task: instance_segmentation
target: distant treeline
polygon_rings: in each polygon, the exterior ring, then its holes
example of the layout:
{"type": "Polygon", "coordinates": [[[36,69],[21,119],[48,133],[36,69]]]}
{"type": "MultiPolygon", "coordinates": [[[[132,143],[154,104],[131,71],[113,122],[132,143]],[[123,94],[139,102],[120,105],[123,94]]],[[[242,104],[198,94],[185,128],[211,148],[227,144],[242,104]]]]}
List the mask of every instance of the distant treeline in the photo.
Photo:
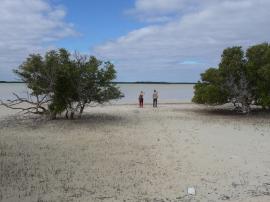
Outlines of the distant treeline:
{"type": "Polygon", "coordinates": [[[0,81],[0,83],[23,83],[25,82],[19,81],[0,81]]]}
{"type": "Polygon", "coordinates": [[[195,84],[197,83],[189,82],[158,82],[144,81],[140,81],[138,82],[115,82],[113,83],[120,84],[195,84]]]}
{"type": "MultiPolygon", "coordinates": [[[[149,81],[143,82],[145,81],[142,81],[138,82],[111,82],[114,84],[197,84],[193,82],[153,82],[149,81]]],[[[19,81],[0,81],[0,83],[23,83],[25,82],[19,81]]]]}

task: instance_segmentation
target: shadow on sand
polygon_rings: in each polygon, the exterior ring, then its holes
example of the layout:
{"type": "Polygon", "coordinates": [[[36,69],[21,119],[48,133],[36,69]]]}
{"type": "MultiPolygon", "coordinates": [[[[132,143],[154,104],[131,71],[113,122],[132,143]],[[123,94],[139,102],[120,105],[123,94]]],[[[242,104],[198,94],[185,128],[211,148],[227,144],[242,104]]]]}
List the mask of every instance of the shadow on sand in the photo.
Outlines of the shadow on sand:
{"type": "Polygon", "coordinates": [[[209,115],[226,116],[232,116],[243,117],[247,117],[266,118],[270,118],[270,110],[254,109],[249,113],[247,114],[240,113],[234,110],[223,108],[206,108],[202,109],[195,109],[191,111],[198,113],[199,113],[203,115],[209,115]]]}
{"type": "Polygon", "coordinates": [[[47,125],[59,125],[63,124],[66,126],[72,126],[79,125],[83,126],[87,125],[89,126],[94,125],[98,126],[99,125],[108,125],[127,122],[128,121],[125,117],[118,115],[114,115],[103,113],[86,113],[79,119],[76,118],[72,120],[68,119],[67,119],[63,116],[60,117],[54,120],[50,120],[48,117],[35,115],[19,115],[21,114],[7,116],[1,119],[0,120],[0,129],[3,128],[10,128],[21,127],[25,128],[36,129],[41,128],[47,125]]]}
{"type": "Polygon", "coordinates": [[[236,121],[247,121],[251,123],[260,123],[267,122],[267,124],[270,120],[270,110],[264,110],[257,108],[253,109],[249,114],[243,114],[229,108],[224,107],[209,107],[201,106],[197,108],[188,109],[184,109],[185,112],[190,113],[194,115],[200,119],[204,119],[209,121],[216,120],[223,121],[221,120],[236,121]]]}

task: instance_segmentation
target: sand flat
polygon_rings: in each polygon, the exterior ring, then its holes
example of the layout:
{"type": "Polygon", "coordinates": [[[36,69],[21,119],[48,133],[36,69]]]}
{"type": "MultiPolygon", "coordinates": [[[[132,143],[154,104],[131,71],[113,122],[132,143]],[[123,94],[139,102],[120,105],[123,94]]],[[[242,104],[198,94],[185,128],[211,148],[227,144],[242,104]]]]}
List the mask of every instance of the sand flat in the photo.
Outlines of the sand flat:
{"type": "Polygon", "coordinates": [[[221,112],[207,110],[203,107],[191,104],[165,104],[154,110],[149,104],[144,109],[140,109],[135,105],[118,105],[88,108],[82,119],[73,121],[61,119],[53,121],[44,120],[37,117],[24,117],[0,107],[0,200],[5,201],[264,201],[270,201],[270,115],[266,113],[247,116],[229,114],[221,112]],[[194,187],[196,191],[196,196],[187,196],[187,187],[194,187]]]}

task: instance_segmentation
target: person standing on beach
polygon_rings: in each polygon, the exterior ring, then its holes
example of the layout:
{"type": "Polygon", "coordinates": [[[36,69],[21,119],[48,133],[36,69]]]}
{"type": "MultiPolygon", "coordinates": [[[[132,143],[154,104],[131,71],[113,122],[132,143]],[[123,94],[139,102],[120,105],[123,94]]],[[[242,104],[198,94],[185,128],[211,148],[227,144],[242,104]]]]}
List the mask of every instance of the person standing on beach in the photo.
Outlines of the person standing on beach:
{"type": "Polygon", "coordinates": [[[153,95],[153,107],[157,107],[157,105],[158,93],[155,89],[153,95]]]}
{"type": "Polygon", "coordinates": [[[139,101],[139,104],[140,108],[143,108],[144,96],[144,94],[142,90],[139,95],[139,99],[138,97],[139,101]]]}

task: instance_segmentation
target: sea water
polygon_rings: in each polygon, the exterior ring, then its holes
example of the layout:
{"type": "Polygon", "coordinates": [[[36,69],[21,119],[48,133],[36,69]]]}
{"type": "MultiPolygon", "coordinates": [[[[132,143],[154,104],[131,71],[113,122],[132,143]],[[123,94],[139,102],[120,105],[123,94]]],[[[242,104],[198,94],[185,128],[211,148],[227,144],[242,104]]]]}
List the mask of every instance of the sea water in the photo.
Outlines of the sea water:
{"type": "MultiPolygon", "coordinates": [[[[138,102],[138,96],[141,91],[143,91],[145,95],[144,97],[145,103],[152,103],[152,95],[154,90],[157,90],[159,94],[159,103],[190,103],[194,93],[193,89],[194,85],[190,84],[117,84],[125,96],[121,99],[117,101],[111,103],[122,104],[133,104],[138,102]]],[[[29,92],[25,84],[21,83],[0,83],[0,99],[5,100],[14,98],[13,93],[15,93],[23,97],[27,97],[27,92],[29,92]]]]}

